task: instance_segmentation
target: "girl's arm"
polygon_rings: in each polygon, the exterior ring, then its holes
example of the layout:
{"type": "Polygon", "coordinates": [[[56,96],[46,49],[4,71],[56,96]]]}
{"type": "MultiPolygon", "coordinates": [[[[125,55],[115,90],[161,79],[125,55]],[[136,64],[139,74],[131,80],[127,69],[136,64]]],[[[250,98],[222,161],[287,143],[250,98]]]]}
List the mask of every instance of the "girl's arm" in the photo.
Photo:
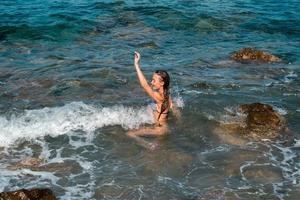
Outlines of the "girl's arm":
{"type": "Polygon", "coordinates": [[[148,95],[154,99],[155,101],[159,101],[159,102],[163,101],[163,99],[161,95],[157,92],[154,92],[151,87],[148,83],[145,77],[140,68],[140,59],[141,57],[139,53],[137,52],[135,52],[134,59],[134,63],[138,78],[141,85],[148,95]]]}

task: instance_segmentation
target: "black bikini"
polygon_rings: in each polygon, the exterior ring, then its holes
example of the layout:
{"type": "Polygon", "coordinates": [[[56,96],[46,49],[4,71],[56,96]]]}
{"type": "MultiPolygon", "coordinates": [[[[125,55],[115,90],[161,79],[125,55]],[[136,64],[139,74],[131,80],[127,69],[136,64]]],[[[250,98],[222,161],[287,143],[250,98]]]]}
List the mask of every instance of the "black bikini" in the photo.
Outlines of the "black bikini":
{"type": "MultiPolygon", "coordinates": [[[[158,111],[158,108],[156,103],[155,105],[155,109],[152,108],[153,112],[157,112],[159,114],[158,117],[157,122],[159,120],[161,115],[163,114],[164,115],[168,115],[169,114],[169,110],[165,112],[158,111]]],[[[164,103],[163,103],[161,107],[162,107],[164,103]]]]}

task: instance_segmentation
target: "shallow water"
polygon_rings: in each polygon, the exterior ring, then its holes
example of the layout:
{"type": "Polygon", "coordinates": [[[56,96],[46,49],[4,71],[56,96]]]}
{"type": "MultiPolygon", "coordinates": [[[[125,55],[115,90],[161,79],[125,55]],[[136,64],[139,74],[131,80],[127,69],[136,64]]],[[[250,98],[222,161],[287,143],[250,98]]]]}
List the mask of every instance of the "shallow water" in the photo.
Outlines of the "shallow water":
{"type": "Polygon", "coordinates": [[[300,109],[299,105],[300,87],[300,34],[299,0],[284,2],[267,0],[261,1],[141,1],[137,3],[133,1],[0,1],[0,138],[0,191],[36,187],[50,187],[60,199],[296,199],[299,195],[299,171],[300,147],[299,132],[300,109]],[[182,110],[182,121],[170,120],[170,134],[164,139],[147,139],[159,145],[158,150],[150,151],[139,146],[125,135],[126,131],[148,123],[153,124],[149,99],[139,86],[133,66],[133,53],[135,49],[142,53],[142,69],[149,78],[155,69],[165,69],[171,74],[172,95],[182,110]],[[228,114],[242,104],[256,102],[266,103],[272,106],[287,119],[289,129],[295,134],[295,144],[287,146],[266,140],[258,142],[250,142],[241,146],[223,141],[214,132],[218,122],[229,122],[228,114]],[[283,62],[270,64],[243,64],[234,62],[229,59],[231,53],[245,47],[259,48],[282,58],[283,62]],[[42,167],[25,166],[18,167],[27,157],[40,158],[42,167]]]}

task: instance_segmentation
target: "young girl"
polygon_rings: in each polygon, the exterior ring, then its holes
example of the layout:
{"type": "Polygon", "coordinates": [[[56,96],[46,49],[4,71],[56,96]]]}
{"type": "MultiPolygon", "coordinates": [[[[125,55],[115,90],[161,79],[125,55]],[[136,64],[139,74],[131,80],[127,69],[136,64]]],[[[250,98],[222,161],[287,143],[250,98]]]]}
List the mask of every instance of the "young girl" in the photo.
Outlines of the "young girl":
{"type": "Polygon", "coordinates": [[[151,85],[149,85],[145,77],[140,68],[140,61],[141,55],[137,52],[135,52],[134,59],[134,63],[138,78],[141,85],[148,95],[154,100],[156,104],[153,110],[153,114],[155,123],[155,126],[151,127],[146,127],[135,130],[130,131],[126,134],[135,139],[142,145],[148,148],[153,148],[153,145],[144,140],[139,136],[153,136],[155,137],[165,135],[168,131],[167,121],[170,109],[178,116],[179,112],[173,108],[175,108],[172,102],[171,98],[169,94],[169,90],[170,78],[167,72],[163,70],[158,70],[154,72],[152,78],[151,85]]]}

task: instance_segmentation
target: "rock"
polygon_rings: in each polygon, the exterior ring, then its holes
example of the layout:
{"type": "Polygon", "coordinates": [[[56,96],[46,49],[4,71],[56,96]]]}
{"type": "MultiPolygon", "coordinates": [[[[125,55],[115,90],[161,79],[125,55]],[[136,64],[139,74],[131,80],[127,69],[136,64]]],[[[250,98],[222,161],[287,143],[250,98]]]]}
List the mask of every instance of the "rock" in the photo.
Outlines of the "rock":
{"type": "Polygon", "coordinates": [[[210,89],[214,87],[215,86],[213,86],[210,84],[206,82],[195,82],[197,83],[193,83],[191,86],[194,88],[201,89],[210,89]]]}
{"type": "MultiPolygon", "coordinates": [[[[285,119],[269,105],[258,103],[254,103],[252,104],[247,104],[239,106],[238,111],[244,114],[240,116],[240,118],[244,116],[246,119],[239,119],[239,117],[232,117],[234,121],[223,123],[219,123],[219,125],[215,128],[214,132],[220,136],[224,140],[232,144],[242,145],[249,140],[256,141],[263,139],[275,140],[279,140],[285,142],[289,144],[293,142],[293,135],[289,129],[287,128],[287,124],[285,119]]],[[[235,114],[238,116],[238,113],[235,114]]]]}
{"type": "Polygon", "coordinates": [[[284,178],[282,173],[281,169],[270,165],[263,165],[259,166],[250,166],[243,168],[242,172],[245,179],[246,179],[249,181],[257,183],[261,183],[265,184],[270,183],[282,182],[284,178]]]}
{"type": "Polygon", "coordinates": [[[16,163],[14,163],[10,166],[6,167],[11,170],[16,170],[24,168],[35,168],[40,166],[43,161],[42,159],[38,158],[31,157],[27,157],[25,158],[21,161],[16,163]]]}
{"type": "Polygon", "coordinates": [[[288,197],[287,196],[286,200],[298,200],[300,195],[300,188],[297,186],[295,186],[292,190],[291,192],[290,190],[288,197]]]}
{"type": "Polygon", "coordinates": [[[82,171],[82,167],[76,161],[68,160],[70,161],[66,160],[64,162],[60,163],[53,163],[42,165],[37,167],[31,168],[31,170],[36,171],[42,171],[51,172],[57,174],[63,175],[78,174],[82,171]]]}
{"type": "Polygon", "coordinates": [[[281,60],[281,59],[273,55],[267,53],[263,51],[254,49],[252,48],[244,48],[236,52],[234,52],[231,56],[231,58],[237,61],[243,62],[244,61],[249,62],[254,61],[266,63],[276,62],[280,62],[281,60]]]}
{"type": "Polygon", "coordinates": [[[211,90],[217,89],[221,89],[225,88],[228,89],[232,89],[239,88],[240,86],[234,83],[224,84],[210,83],[199,81],[200,82],[196,82],[190,85],[192,88],[204,90],[208,90],[213,89],[211,90]]]}
{"type": "Polygon", "coordinates": [[[36,167],[40,165],[43,161],[43,160],[39,158],[28,157],[26,158],[20,162],[20,165],[23,166],[31,166],[36,167]]]}
{"type": "Polygon", "coordinates": [[[159,173],[158,172],[166,175],[167,176],[175,177],[176,176],[181,176],[185,174],[193,160],[192,156],[183,152],[178,152],[170,150],[163,150],[159,149],[154,152],[150,151],[144,154],[143,157],[137,160],[135,159],[130,160],[129,163],[134,166],[140,166],[137,173],[141,173],[141,174],[145,175],[154,176],[152,175],[159,173]]]}
{"type": "MultiPolygon", "coordinates": [[[[269,161],[262,155],[261,151],[247,150],[238,149],[234,151],[229,153],[224,153],[223,157],[224,161],[220,164],[224,166],[224,173],[229,177],[239,177],[241,174],[241,167],[245,165],[245,163],[250,162],[248,161],[260,163],[265,163],[269,161]]],[[[244,168],[247,169],[249,168],[244,168]]]]}
{"type": "Polygon", "coordinates": [[[25,189],[21,189],[21,190],[6,192],[4,192],[0,193],[0,200],[56,200],[56,198],[53,192],[49,189],[31,189],[29,190],[25,189]]]}
{"type": "Polygon", "coordinates": [[[201,196],[196,199],[199,200],[204,200],[221,199],[236,200],[241,199],[237,197],[234,192],[230,191],[226,191],[226,189],[214,188],[210,188],[206,190],[201,195],[201,196]]]}
{"type": "Polygon", "coordinates": [[[104,198],[116,199],[120,198],[123,194],[125,190],[123,187],[116,184],[104,184],[95,190],[94,198],[97,199],[106,199],[104,198]]]}
{"type": "Polygon", "coordinates": [[[28,157],[21,161],[22,162],[14,163],[6,168],[10,170],[17,170],[25,168],[34,171],[43,171],[55,173],[57,174],[68,175],[72,173],[76,174],[80,172],[82,169],[80,165],[76,162],[71,160],[65,160],[64,162],[58,163],[54,163],[44,164],[42,159],[38,158],[30,157],[28,157]]]}
{"type": "Polygon", "coordinates": [[[269,139],[273,139],[278,137],[280,132],[286,127],[286,120],[269,105],[258,103],[254,103],[252,104],[247,104],[240,106],[241,111],[247,114],[246,122],[247,126],[246,128],[246,132],[250,133],[253,137],[260,137],[262,136],[269,139]]]}
{"type": "Polygon", "coordinates": [[[137,45],[138,48],[143,48],[156,49],[160,47],[153,41],[150,41],[148,42],[144,42],[137,45]]]}

